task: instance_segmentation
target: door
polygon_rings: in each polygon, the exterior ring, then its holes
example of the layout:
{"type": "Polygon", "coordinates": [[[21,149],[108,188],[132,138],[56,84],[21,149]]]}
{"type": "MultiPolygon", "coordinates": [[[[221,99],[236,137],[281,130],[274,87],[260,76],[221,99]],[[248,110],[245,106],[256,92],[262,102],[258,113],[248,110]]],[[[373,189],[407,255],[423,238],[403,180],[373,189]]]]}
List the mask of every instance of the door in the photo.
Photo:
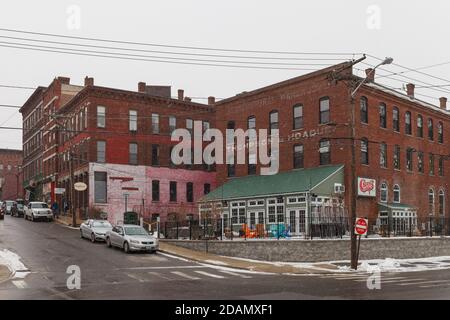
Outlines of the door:
{"type": "Polygon", "coordinates": [[[306,214],[306,210],[304,209],[288,209],[288,217],[287,215],[288,220],[287,222],[289,226],[290,230],[290,234],[294,236],[301,236],[305,234],[306,232],[305,218],[306,214]]]}

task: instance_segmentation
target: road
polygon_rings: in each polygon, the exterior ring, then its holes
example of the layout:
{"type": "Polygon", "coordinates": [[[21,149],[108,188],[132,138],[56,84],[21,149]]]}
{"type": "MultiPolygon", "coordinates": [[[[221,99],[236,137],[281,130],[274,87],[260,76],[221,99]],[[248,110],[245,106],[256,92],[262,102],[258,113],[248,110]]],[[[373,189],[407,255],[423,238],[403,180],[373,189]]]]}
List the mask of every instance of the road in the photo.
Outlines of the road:
{"type": "Polygon", "coordinates": [[[30,222],[23,219],[6,216],[4,221],[0,221],[0,249],[7,249],[19,255],[22,261],[30,273],[24,279],[12,279],[0,285],[0,299],[168,299],[173,300],[220,299],[247,299],[266,300],[289,299],[450,299],[450,270],[402,273],[383,273],[381,277],[381,290],[371,290],[367,289],[367,274],[294,275],[281,275],[246,273],[239,270],[223,270],[222,268],[189,261],[161,253],[153,254],[134,253],[128,255],[117,249],[111,249],[100,243],[93,244],[87,240],[80,239],[78,231],[55,223],[37,222],[30,222]],[[69,276],[66,272],[69,265],[78,265],[81,271],[81,290],[69,290],[66,285],[66,281],[69,276]]]}

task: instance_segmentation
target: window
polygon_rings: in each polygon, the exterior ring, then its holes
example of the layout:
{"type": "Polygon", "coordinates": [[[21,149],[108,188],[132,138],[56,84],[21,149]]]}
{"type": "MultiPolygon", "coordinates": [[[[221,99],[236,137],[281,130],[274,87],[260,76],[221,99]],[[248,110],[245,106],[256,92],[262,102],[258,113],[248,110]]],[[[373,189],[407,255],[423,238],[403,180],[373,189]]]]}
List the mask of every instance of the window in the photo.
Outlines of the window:
{"type": "Polygon", "coordinates": [[[429,156],[429,173],[430,175],[434,175],[435,171],[435,168],[434,170],[435,165],[434,154],[430,153],[429,156]]]}
{"type": "Polygon", "coordinates": [[[424,173],[424,156],[423,152],[418,152],[418,172],[423,173],[424,173]]]}
{"type": "Polygon", "coordinates": [[[320,109],[319,122],[320,124],[324,124],[329,123],[330,119],[330,101],[328,97],[325,97],[320,99],[320,109]]]}
{"type": "Polygon", "coordinates": [[[386,203],[388,200],[388,189],[387,184],[383,182],[380,187],[380,201],[386,203]]]}
{"type": "Polygon", "coordinates": [[[443,124],[444,123],[440,122],[438,124],[438,141],[439,143],[443,143],[444,138],[443,137],[443,124]]]}
{"type": "Polygon", "coordinates": [[[193,120],[191,119],[186,119],[186,128],[192,135],[193,125],[193,120]]]}
{"type": "Polygon", "coordinates": [[[138,116],[137,111],[133,110],[130,110],[129,113],[129,130],[132,131],[137,131],[137,120],[138,116]]]}
{"type": "Polygon", "coordinates": [[[330,164],[331,160],[330,151],[330,141],[328,140],[321,140],[320,143],[320,147],[319,151],[320,155],[320,165],[326,165],[330,164]]]}
{"type": "Polygon", "coordinates": [[[304,149],[303,145],[299,144],[295,145],[294,146],[294,168],[296,169],[305,167],[304,166],[304,149]]]}
{"type": "Polygon", "coordinates": [[[444,216],[445,210],[445,195],[443,190],[440,190],[439,193],[439,214],[440,216],[444,216]]]}
{"type": "Polygon", "coordinates": [[[158,134],[160,133],[159,120],[159,114],[153,113],[152,116],[152,134],[158,134]]]}
{"type": "Polygon", "coordinates": [[[367,124],[368,122],[368,101],[366,97],[362,97],[360,101],[360,119],[361,123],[363,123],[367,124]]]}
{"type": "Polygon", "coordinates": [[[152,201],[159,201],[160,199],[160,181],[158,180],[153,180],[152,183],[152,201]]]}
{"type": "Polygon", "coordinates": [[[97,106],[97,127],[100,128],[105,128],[106,126],[106,108],[103,106],[97,106]]]}
{"type": "Polygon", "coordinates": [[[172,145],[169,150],[169,167],[173,168],[176,167],[172,159],[172,152],[174,147],[172,145]]]}
{"type": "Polygon", "coordinates": [[[107,173],[105,172],[94,172],[94,179],[95,181],[94,186],[95,190],[94,191],[95,199],[95,203],[107,203],[107,173]]]}
{"type": "Polygon", "coordinates": [[[406,155],[406,166],[408,171],[412,171],[413,169],[413,149],[411,148],[407,148],[406,155]]]}
{"type": "Polygon", "coordinates": [[[255,175],[256,173],[256,168],[257,170],[256,163],[256,155],[254,152],[252,153],[249,152],[248,157],[248,175],[255,175]]]}
{"type": "Polygon", "coordinates": [[[210,193],[211,189],[211,185],[209,183],[205,183],[207,184],[204,184],[204,195],[206,195],[210,193]]]}
{"type": "Polygon", "coordinates": [[[428,119],[428,136],[429,140],[433,141],[434,139],[433,121],[430,117],[430,119],[428,119]]]}
{"type": "Polygon", "coordinates": [[[270,133],[271,133],[273,129],[279,129],[279,118],[278,111],[271,111],[269,115],[269,127],[270,133]]]}
{"type": "Polygon", "coordinates": [[[159,158],[159,145],[152,144],[152,166],[158,166],[160,165],[159,158]]]}
{"type": "Polygon", "coordinates": [[[423,119],[421,115],[418,115],[417,120],[417,136],[423,138],[423,119]]]}
{"type": "Polygon", "coordinates": [[[365,138],[364,137],[361,141],[361,164],[363,164],[368,165],[369,163],[368,143],[368,140],[365,138]]]}
{"type": "Polygon", "coordinates": [[[284,222],[284,201],[282,197],[278,199],[277,200],[273,199],[268,200],[268,217],[269,223],[275,223],[279,222],[280,223],[284,222]]]}
{"type": "Polygon", "coordinates": [[[250,116],[249,118],[248,116],[247,123],[247,128],[250,129],[256,129],[256,120],[255,116],[250,116]]]}
{"type": "Polygon", "coordinates": [[[398,132],[400,131],[399,116],[399,109],[396,107],[394,107],[393,110],[393,127],[394,131],[398,132]]]}
{"type": "Polygon", "coordinates": [[[169,131],[171,135],[175,129],[176,131],[176,117],[174,116],[170,116],[169,119],[169,131]]]}
{"type": "Polygon", "coordinates": [[[444,157],[440,156],[439,159],[439,176],[444,176],[444,157]]]}
{"type": "Polygon", "coordinates": [[[295,130],[303,128],[304,125],[303,120],[303,106],[301,105],[297,105],[293,107],[293,129],[295,130]]]}
{"type": "Polygon", "coordinates": [[[431,188],[430,187],[428,194],[428,210],[429,215],[435,216],[434,215],[434,196],[435,198],[434,190],[431,188]]]}
{"type": "Polygon", "coordinates": [[[138,145],[135,143],[130,143],[129,146],[129,163],[133,165],[137,165],[138,163],[138,145]]]}
{"type": "Polygon", "coordinates": [[[170,201],[172,202],[176,202],[177,200],[177,182],[173,181],[170,181],[170,201]]]}
{"type": "Polygon", "coordinates": [[[386,114],[386,105],[383,103],[382,102],[379,106],[379,112],[380,122],[380,126],[381,128],[385,128],[387,127],[386,114]]]}
{"type": "Polygon", "coordinates": [[[381,143],[380,146],[380,166],[383,168],[387,168],[387,144],[383,143],[381,143]]]}
{"type": "Polygon", "coordinates": [[[106,142],[104,141],[97,141],[97,162],[101,163],[105,163],[106,161],[106,142]]]}
{"type": "Polygon", "coordinates": [[[405,115],[405,134],[411,135],[412,133],[411,118],[411,114],[410,112],[406,112],[405,115]]]}
{"type": "Polygon", "coordinates": [[[188,203],[192,203],[194,201],[194,197],[193,192],[194,194],[193,188],[193,184],[192,182],[188,182],[186,185],[186,200],[188,203]]]}
{"type": "Polygon", "coordinates": [[[233,164],[228,164],[227,167],[227,176],[230,177],[234,177],[235,175],[235,165],[233,164]]]}
{"type": "Polygon", "coordinates": [[[394,148],[394,156],[393,154],[394,168],[398,170],[402,169],[401,168],[400,155],[400,147],[399,145],[395,145],[394,148]]]}
{"type": "Polygon", "coordinates": [[[398,203],[400,203],[400,187],[397,185],[395,185],[393,189],[393,202],[398,203]]]}

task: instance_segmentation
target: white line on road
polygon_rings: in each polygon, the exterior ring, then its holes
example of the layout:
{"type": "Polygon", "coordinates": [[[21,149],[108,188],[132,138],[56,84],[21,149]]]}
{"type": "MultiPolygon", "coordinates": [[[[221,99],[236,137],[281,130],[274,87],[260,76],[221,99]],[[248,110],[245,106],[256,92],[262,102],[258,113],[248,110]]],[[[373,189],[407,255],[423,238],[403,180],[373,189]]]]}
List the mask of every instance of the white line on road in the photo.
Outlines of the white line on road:
{"type": "Polygon", "coordinates": [[[218,275],[209,273],[204,271],[195,271],[195,272],[209,277],[221,279],[223,279],[226,277],[218,275]]]}
{"type": "Polygon", "coordinates": [[[439,284],[449,283],[450,281],[450,280],[434,280],[430,281],[425,281],[417,282],[407,283],[403,283],[397,284],[401,286],[419,285],[426,284],[430,284],[434,283],[439,284]]]}
{"type": "MultiPolygon", "coordinates": [[[[392,280],[397,280],[408,279],[403,277],[391,278],[385,278],[381,277],[380,280],[382,282],[392,280]]],[[[353,280],[357,282],[362,282],[367,281],[368,277],[369,278],[368,276],[367,279],[361,279],[353,280]]]]}
{"type": "Polygon", "coordinates": [[[171,273],[179,276],[182,277],[192,280],[200,280],[200,278],[192,276],[189,275],[179,271],[172,271],[171,273]]]}
{"type": "Polygon", "coordinates": [[[116,270],[149,270],[168,269],[185,269],[202,268],[206,268],[202,266],[193,265],[195,266],[170,266],[152,267],[143,267],[125,268],[119,268],[116,270]]]}
{"type": "Polygon", "coordinates": [[[253,277],[249,276],[248,276],[233,272],[230,271],[220,270],[220,272],[230,275],[236,276],[239,277],[246,279],[249,279],[253,277]]]}
{"type": "Polygon", "coordinates": [[[143,278],[138,276],[138,275],[126,273],[127,276],[133,279],[137,280],[142,283],[144,282],[148,282],[148,279],[143,278]]]}
{"type": "Polygon", "coordinates": [[[382,280],[382,283],[395,283],[399,282],[401,283],[405,282],[422,281],[426,279],[417,278],[419,279],[407,279],[409,278],[406,279],[385,281],[382,280]]]}
{"type": "Polygon", "coordinates": [[[158,277],[162,279],[171,281],[172,279],[161,274],[157,272],[148,272],[148,274],[158,277]]]}
{"type": "Polygon", "coordinates": [[[26,282],[22,280],[16,280],[11,282],[19,289],[26,289],[28,286],[26,282]]]}

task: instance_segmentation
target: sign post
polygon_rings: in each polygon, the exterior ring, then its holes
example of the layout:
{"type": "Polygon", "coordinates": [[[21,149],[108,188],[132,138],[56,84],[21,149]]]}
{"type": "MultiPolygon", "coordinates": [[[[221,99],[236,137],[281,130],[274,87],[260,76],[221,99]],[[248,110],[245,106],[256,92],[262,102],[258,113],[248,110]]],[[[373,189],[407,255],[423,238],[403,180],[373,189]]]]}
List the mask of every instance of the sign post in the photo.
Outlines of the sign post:
{"type": "Polygon", "coordinates": [[[357,218],[355,222],[355,226],[354,233],[359,237],[358,240],[357,250],[356,259],[356,266],[355,270],[357,270],[358,263],[359,257],[360,248],[361,236],[363,236],[367,235],[368,229],[368,219],[362,218],[357,218]]]}

